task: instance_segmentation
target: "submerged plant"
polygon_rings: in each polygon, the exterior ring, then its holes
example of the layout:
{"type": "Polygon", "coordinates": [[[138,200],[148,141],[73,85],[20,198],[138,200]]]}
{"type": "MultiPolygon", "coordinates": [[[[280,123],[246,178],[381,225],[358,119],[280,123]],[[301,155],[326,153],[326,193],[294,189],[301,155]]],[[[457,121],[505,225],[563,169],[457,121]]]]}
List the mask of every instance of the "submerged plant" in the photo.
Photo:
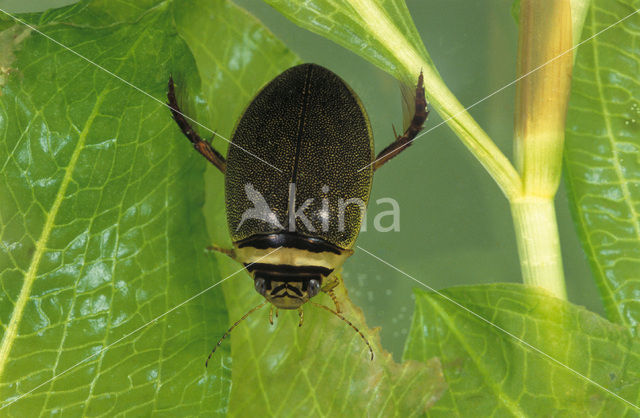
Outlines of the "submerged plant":
{"type": "Polygon", "coordinates": [[[475,284],[438,291],[429,288],[418,274],[364,247],[357,250],[382,268],[390,268],[432,291],[416,290],[415,311],[402,362],[395,362],[341,286],[336,292],[344,311],[371,341],[377,356],[371,363],[359,335],[323,310],[308,308],[302,329],[295,315],[282,315],[274,328],[264,318],[245,322],[220,349],[206,370],[204,357],[229,325],[260,300],[250,284],[238,264],[202,251],[210,242],[203,225],[223,223],[222,176],[207,175],[208,198],[216,210],[202,214],[204,162],[187,149],[165,106],[167,80],[173,74],[203,137],[215,132],[228,139],[239,114],[264,83],[301,60],[250,14],[225,0],[124,0],[116,3],[89,0],[41,13],[14,15],[0,11],[0,326],[0,410],[3,415],[97,414],[364,415],[556,415],[637,414],[640,410],[640,349],[637,333],[640,316],[640,230],[639,205],[640,90],[639,71],[640,2],[636,0],[517,1],[518,48],[513,162],[503,153],[447,87],[421,39],[403,0],[265,0],[288,19],[357,53],[408,86],[422,70],[429,103],[495,181],[509,203],[515,227],[523,284],[475,284]],[[606,310],[606,318],[568,302],[554,204],[563,167],[570,192],[570,206],[606,310]]]}

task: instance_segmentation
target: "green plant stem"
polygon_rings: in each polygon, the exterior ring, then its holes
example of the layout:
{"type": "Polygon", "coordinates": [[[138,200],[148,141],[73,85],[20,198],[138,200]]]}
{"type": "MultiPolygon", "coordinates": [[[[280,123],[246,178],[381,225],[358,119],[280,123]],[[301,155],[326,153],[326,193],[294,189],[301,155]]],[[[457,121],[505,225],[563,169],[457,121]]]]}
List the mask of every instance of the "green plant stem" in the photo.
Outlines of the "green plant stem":
{"type": "Polygon", "coordinates": [[[560,299],[566,299],[566,294],[558,230],[553,198],[533,197],[522,197],[511,202],[511,206],[524,284],[541,287],[547,290],[560,299]]]}
{"type": "Polygon", "coordinates": [[[515,156],[523,184],[522,197],[511,201],[512,210],[524,283],[545,288],[559,298],[566,299],[566,294],[557,224],[553,202],[561,177],[565,122],[570,89],[573,58],[570,50],[573,44],[570,0],[555,0],[549,3],[532,0],[521,0],[520,8],[517,74],[521,78],[516,87],[515,122],[514,126],[515,156]]]}

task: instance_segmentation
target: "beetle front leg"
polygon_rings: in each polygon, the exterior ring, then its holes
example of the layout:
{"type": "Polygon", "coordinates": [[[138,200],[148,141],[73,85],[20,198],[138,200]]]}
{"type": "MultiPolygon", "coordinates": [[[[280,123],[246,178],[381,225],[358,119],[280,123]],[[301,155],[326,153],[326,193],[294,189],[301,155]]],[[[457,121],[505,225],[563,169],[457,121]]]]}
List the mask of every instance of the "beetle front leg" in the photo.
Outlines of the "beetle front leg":
{"type": "Polygon", "coordinates": [[[336,296],[333,290],[339,285],[341,281],[340,277],[336,275],[332,275],[327,283],[320,289],[325,293],[331,298],[336,308],[336,312],[341,313],[340,305],[336,296]]]}
{"type": "Polygon", "coordinates": [[[334,303],[336,310],[337,313],[341,313],[340,305],[336,296],[333,289],[331,289],[326,292],[330,297],[334,303]]]}
{"type": "Polygon", "coordinates": [[[235,261],[238,261],[236,254],[235,249],[231,248],[232,249],[225,248],[215,245],[211,245],[205,248],[211,252],[218,252],[228,256],[229,257],[235,261]]]}
{"type": "Polygon", "coordinates": [[[412,121],[402,136],[396,135],[394,129],[395,141],[382,150],[378,155],[373,164],[373,170],[375,171],[410,145],[420,131],[429,113],[425,96],[425,91],[423,81],[423,75],[421,70],[416,88],[415,111],[412,121]]]}
{"type": "Polygon", "coordinates": [[[203,140],[191,126],[183,112],[180,109],[175,94],[175,89],[172,77],[169,78],[167,96],[168,100],[168,104],[172,114],[173,118],[183,133],[193,145],[195,149],[223,173],[226,171],[226,159],[212,147],[210,143],[203,140]]]}

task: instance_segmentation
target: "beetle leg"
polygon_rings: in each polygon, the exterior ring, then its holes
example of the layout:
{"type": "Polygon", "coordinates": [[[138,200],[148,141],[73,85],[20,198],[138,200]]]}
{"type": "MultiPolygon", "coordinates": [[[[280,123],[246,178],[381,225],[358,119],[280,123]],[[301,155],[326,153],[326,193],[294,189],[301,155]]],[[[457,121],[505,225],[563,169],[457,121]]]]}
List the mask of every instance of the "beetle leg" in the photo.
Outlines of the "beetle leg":
{"type": "Polygon", "coordinates": [[[373,170],[375,171],[410,145],[420,131],[429,113],[426,102],[422,71],[421,71],[416,88],[415,111],[413,118],[408,127],[402,136],[396,136],[396,140],[382,150],[378,155],[373,164],[373,170]]]}
{"type": "Polygon", "coordinates": [[[213,251],[221,253],[226,255],[232,259],[236,261],[237,261],[236,252],[235,254],[235,249],[231,248],[231,249],[220,247],[216,245],[211,245],[205,248],[208,249],[206,250],[213,252],[213,251]]]}
{"type": "Polygon", "coordinates": [[[323,292],[327,293],[329,292],[337,286],[338,286],[340,282],[340,279],[336,274],[329,276],[327,281],[321,289],[323,292]]]}
{"type": "Polygon", "coordinates": [[[301,327],[303,325],[304,319],[303,311],[301,307],[299,309],[298,307],[299,317],[299,327],[301,327]]]}
{"type": "Polygon", "coordinates": [[[169,78],[167,96],[168,100],[168,104],[172,114],[173,118],[183,133],[189,140],[193,144],[194,148],[223,173],[226,171],[226,162],[224,157],[213,148],[209,142],[203,140],[194,129],[190,125],[187,118],[180,109],[176,99],[174,85],[172,77],[169,78]]]}
{"type": "Polygon", "coordinates": [[[270,308],[269,315],[269,319],[270,325],[272,325],[274,324],[273,319],[273,314],[274,308],[273,304],[270,308]]]}
{"type": "Polygon", "coordinates": [[[337,312],[339,313],[341,312],[340,305],[338,301],[337,297],[334,292],[334,290],[340,283],[340,277],[336,275],[332,275],[327,283],[321,290],[325,293],[328,294],[334,303],[337,312]]]}
{"type": "Polygon", "coordinates": [[[336,296],[332,288],[326,292],[330,297],[334,303],[336,310],[337,313],[341,313],[340,305],[336,296]]]}

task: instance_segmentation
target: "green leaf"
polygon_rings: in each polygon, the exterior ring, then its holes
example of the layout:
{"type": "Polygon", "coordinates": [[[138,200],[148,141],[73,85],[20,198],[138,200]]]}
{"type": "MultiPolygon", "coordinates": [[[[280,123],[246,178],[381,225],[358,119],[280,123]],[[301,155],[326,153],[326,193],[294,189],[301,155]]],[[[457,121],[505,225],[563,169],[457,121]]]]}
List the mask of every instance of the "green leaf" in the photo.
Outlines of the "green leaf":
{"type": "MultiPolygon", "coordinates": [[[[566,180],[570,190],[570,200],[575,222],[610,320],[624,325],[636,333],[640,317],[640,205],[640,189],[637,182],[640,177],[640,84],[638,77],[640,62],[637,46],[637,38],[640,31],[640,15],[636,14],[596,36],[578,49],[567,122],[565,157],[566,180]]],[[[640,0],[596,0],[585,22],[583,38],[591,37],[639,8],[640,0]]]]}
{"type": "Polygon", "coordinates": [[[404,0],[339,0],[335,1],[321,0],[313,0],[302,3],[290,0],[264,0],[269,4],[297,24],[311,31],[319,34],[351,50],[410,86],[414,86],[419,68],[407,69],[407,55],[415,54],[433,66],[406,6],[404,0]]]}
{"type": "MultiPolygon", "coordinates": [[[[219,48],[237,52],[223,60],[228,75],[260,67],[264,40],[250,38],[257,23],[235,7],[220,7],[222,0],[195,8],[186,1],[111,1],[99,0],[26,16],[33,26],[160,100],[155,101],[72,53],[8,18],[2,22],[7,31],[0,34],[0,62],[3,72],[0,81],[0,284],[0,407],[3,415],[32,416],[64,412],[71,415],[125,414],[209,415],[226,411],[230,387],[229,350],[224,346],[206,370],[203,363],[216,337],[225,331],[228,321],[221,288],[212,289],[125,339],[120,339],[220,280],[214,261],[202,250],[209,244],[202,217],[204,160],[189,147],[164,105],[169,74],[180,75],[187,96],[201,87],[194,56],[176,32],[193,31],[219,48]],[[83,360],[87,361],[47,382],[83,360]]],[[[232,97],[235,92],[255,86],[245,77],[230,76],[209,87],[212,96],[232,97]]]]}
{"type": "MultiPolygon", "coordinates": [[[[375,356],[372,362],[367,347],[359,335],[345,323],[328,312],[310,304],[304,305],[304,324],[299,328],[297,311],[281,311],[273,326],[268,323],[268,306],[255,313],[233,331],[233,387],[230,405],[230,414],[238,416],[412,416],[420,414],[440,397],[445,387],[439,360],[423,358],[422,362],[408,361],[398,364],[380,346],[378,331],[367,329],[361,310],[352,305],[342,285],[337,288],[337,295],[343,315],[359,328],[372,344],[375,356]]],[[[226,287],[226,295],[233,294],[235,303],[228,297],[230,318],[237,319],[264,299],[254,291],[250,279],[243,277],[226,287]]],[[[313,298],[316,302],[332,307],[333,303],[328,296],[322,294],[313,298]]]]}
{"type": "Polygon", "coordinates": [[[514,284],[494,284],[451,288],[441,293],[501,328],[496,328],[441,296],[416,290],[416,308],[404,358],[420,360],[440,355],[449,390],[429,412],[435,416],[463,416],[472,410],[476,416],[623,416],[637,414],[640,410],[567,369],[565,365],[594,381],[636,406],[640,401],[640,341],[630,335],[626,329],[582,308],[553,297],[541,289],[514,284]],[[559,364],[505,333],[510,333],[563,364],[559,364]]]}

